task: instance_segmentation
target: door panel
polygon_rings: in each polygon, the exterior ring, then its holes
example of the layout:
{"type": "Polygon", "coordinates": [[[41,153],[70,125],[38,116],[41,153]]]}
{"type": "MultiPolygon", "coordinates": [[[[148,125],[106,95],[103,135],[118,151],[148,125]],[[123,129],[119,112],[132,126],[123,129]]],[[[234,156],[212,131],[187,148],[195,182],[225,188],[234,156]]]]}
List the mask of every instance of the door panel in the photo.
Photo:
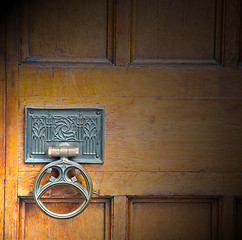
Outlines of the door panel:
{"type": "Polygon", "coordinates": [[[216,199],[152,199],[132,199],[130,203],[130,239],[195,239],[216,239],[218,231],[218,218],[219,210],[216,199]]]}
{"type": "Polygon", "coordinates": [[[203,1],[172,1],[172,3],[168,0],[158,1],[160,0],[153,0],[151,1],[134,1],[132,7],[134,24],[132,29],[133,39],[133,54],[134,62],[155,62],[171,60],[175,61],[180,60],[180,62],[185,61],[193,62],[194,60],[209,61],[219,56],[219,53],[214,51],[217,47],[218,50],[220,46],[221,12],[221,1],[213,1],[209,0],[203,1]]]}
{"type": "Polygon", "coordinates": [[[112,41],[113,31],[113,13],[112,8],[113,4],[111,0],[107,0],[97,1],[97,0],[77,2],[75,1],[61,1],[36,1],[27,1],[21,5],[20,18],[20,58],[22,62],[60,62],[64,63],[69,62],[89,62],[108,63],[108,60],[112,58],[112,51],[113,45],[112,41]]]}
{"type": "MultiPolygon", "coordinates": [[[[110,239],[110,199],[95,199],[89,204],[88,209],[81,214],[74,218],[65,220],[55,219],[49,217],[42,212],[39,211],[39,209],[33,200],[25,199],[21,199],[20,206],[20,239],[90,239],[110,239]]],[[[70,199],[66,198],[65,200],[61,199],[46,199],[43,201],[47,207],[56,212],[62,212],[64,208],[68,212],[75,209],[77,204],[79,203],[79,199],[74,198],[70,199]]]]}
{"type": "MultiPolygon", "coordinates": [[[[2,106],[0,124],[1,145],[0,180],[0,201],[0,213],[3,217],[1,234],[4,239],[203,239],[240,239],[242,182],[241,146],[242,120],[242,72],[239,61],[241,46],[238,36],[241,32],[239,25],[239,1],[138,1],[134,0],[80,1],[35,1],[21,1],[17,8],[9,12],[1,29],[3,33],[1,40],[0,102],[2,106]],[[55,107],[105,107],[105,155],[103,164],[84,164],[93,181],[94,189],[93,199],[85,211],[75,218],[67,220],[53,219],[42,213],[33,201],[33,181],[44,164],[24,164],[24,110],[26,106],[55,107]]],[[[44,202],[54,211],[74,209],[78,203],[78,196],[72,191],[54,188],[45,195],[44,202]]]]}

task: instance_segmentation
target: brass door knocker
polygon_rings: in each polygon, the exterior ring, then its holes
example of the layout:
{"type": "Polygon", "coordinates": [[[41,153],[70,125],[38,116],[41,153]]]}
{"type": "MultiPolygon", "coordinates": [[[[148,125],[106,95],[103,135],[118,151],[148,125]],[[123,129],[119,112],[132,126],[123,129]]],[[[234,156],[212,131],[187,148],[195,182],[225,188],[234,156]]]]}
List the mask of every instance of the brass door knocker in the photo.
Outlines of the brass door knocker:
{"type": "Polygon", "coordinates": [[[42,169],[38,174],[34,182],[33,191],[34,200],[35,200],[39,208],[46,214],[54,218],[61,219],[66,219],[74,217],[84,211],[91,199],[93,190],[93,186],[92,181],[89,175],[85,169],[79,164],[67,158],[79,155],[79,148],[72,147],[67,143],[63,143],[56,147],[49,147],[48,152],[48,157],[59,157],[59,159],[55,160],[44,167],[42,169]],[[54,212],[50,210],[42,203],[41,198],[46,191],[56,186],[60,186],[62,185],[69,186],[77,190],[83,196],[84,200],[80,206],[75,210],[71,212],[63,214],[54,212]],[[40,187],[41,180],[45,173],[51,173],[53,168],[58,171],[58,177],[51,176],[47,183],[40,187]],[[81,174],[85,181],[86,189],[82,184],[78,182],[76,177],[69,178],[68,173],[74,169],[77,174],[81,174]]]}

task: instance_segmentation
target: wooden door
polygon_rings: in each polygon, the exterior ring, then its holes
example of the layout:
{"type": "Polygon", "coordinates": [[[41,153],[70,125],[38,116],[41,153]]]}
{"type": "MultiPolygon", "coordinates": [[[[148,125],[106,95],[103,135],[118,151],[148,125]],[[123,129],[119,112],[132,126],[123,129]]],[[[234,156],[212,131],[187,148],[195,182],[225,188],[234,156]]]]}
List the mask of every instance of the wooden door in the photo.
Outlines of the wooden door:
{"type": "MultiPolygon", "coordinates": [[[[6,11],[5,21],[1,18],[0,102],[1,106],[0,125],[1,157],[0,166],[0,235],[2,239],[187,239],[242,239],[242,166],[241,161],[242,107],[242,72],[241,68],[242,48],[242,27],[239,0],[173,0],[136,0],[72,0],[46,1],[33,0],[11,5],[6,11]],[[82,214],[69,220],[61,220],[50,218],[39,210],[32,198],[32,188],[35,177],[44,164],[24,164],[24,110],[26,106],[67,107],[105,107],[105,158],[103,164],[84,164],[93,179],[94,191],[92,201],[82,214]]],[[[56,188],[45,197],[46,204],[55,211],[74,208],[78,202],[74,191],[56,188]]]]}

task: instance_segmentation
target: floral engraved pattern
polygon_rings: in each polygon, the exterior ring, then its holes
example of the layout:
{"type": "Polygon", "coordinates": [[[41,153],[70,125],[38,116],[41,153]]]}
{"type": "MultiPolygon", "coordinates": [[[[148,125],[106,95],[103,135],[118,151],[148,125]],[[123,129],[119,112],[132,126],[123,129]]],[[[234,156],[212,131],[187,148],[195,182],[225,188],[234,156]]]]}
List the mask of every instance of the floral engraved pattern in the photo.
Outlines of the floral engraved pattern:
{"type": "Polygon", "coordinates": [[[93,116],[83,116],[80,113],[76,116],[56,116],[49,114],[45,116],[32,116],[32,154],[45,154],[46,149],[46,142],[80,142],[82,147],[82,155],[93,155],[97,154],[97,117],[93,116]]]}
{"type": "Polygon", "coordinates": [[[84,135],[83,150],[83,154],[96,154],[97,130],[97,118],[95,117],[85,117],[84,120],[84,135]]]}
{"type": "Polygon", "coordinates": [[[33,117],[32,120],[32,154],[45,154],[45,146],[46,132],[45,117],[33,117]]]}

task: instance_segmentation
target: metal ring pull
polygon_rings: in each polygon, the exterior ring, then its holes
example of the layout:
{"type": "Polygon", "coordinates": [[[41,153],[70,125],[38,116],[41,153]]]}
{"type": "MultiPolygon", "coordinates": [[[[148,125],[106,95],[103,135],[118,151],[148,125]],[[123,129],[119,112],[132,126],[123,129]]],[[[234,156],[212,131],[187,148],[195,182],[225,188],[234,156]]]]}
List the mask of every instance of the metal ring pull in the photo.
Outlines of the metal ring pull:
{"type": "Polygon", "coordinates": [[[66,219],[74,217],[82,212],[87,206],[91,199],[93,188],[92,180],[87,172],[81,165],[66,158],[62,156],[62,158],[46,165],[38,174],[34,182],[33,193],[34,198],[38,206],[43,212],[52,217],[60,219],[66,219]],[[50,210],[43,204],[41,200],[41,196],[48,190],[54,187],[61,185],[70,186],[80,192],[84,199],[83,203],[75,210],[71,212],[63,214],[54,212],[50,210]],[[44,186],[40,187],[41,180],[45,173],[50,173],[54,167],[59,173],[59,176],[56,178],[52,176],[49,181],[44,186]],[[70,179],[68,176],[68,172],[73,169],[82,175],[85,180],[86,184],[86,189],[79,183],[77,181],[76,176],[70,179]]]}

